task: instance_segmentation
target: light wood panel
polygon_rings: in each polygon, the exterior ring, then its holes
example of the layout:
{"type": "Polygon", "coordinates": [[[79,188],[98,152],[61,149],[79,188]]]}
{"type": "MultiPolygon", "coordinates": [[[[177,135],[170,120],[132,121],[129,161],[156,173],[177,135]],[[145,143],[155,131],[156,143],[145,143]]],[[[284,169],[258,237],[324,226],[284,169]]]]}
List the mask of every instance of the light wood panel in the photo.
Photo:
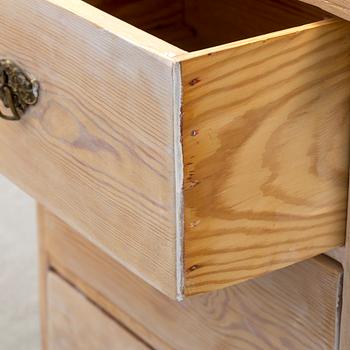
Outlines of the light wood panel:
{"type": "MultiPolygon", "coordinates": [[[[124,317],[117,311],[118,318],[123,322],[130,322],[131,318],[156,335],[176,350],[264,350],[295,350],[306,349],[310,350],[335,349],[338,341],[339,313],[339,295],[341,291],[342,270],[339,264],[327,257],[319,257],[293,266],[261,278],[219,291],[189,298],[182,303],[171,300],[146,284],[137,277],[130,273],[61,221],[47,212],[45,221],[50,223],[46,231],[50,260],[54,268],[78,287],[97,303],[105,306],[112,314],[115,310],[114,305],[128,316],[124,317]]],[[[159,348],[158,341],[155,346],[151,338],[145,338],[154,348],[159,348]]]]}
{"type": "Polygon", "coordinates": [[[88,2],[114,16],[122,20],[155,36],[182,48],[188,49],[194,39],[194,34],[192,28],[185,23],[184,18],[184,0],[177,0],[169,2],[168,0],[131,0],[115,1],[111,0],[95,1],[89,0],[88,2]]]}
{"type": "Polygon", "coordinates": [[[49,273],[48,278],[48,308],[49,316],[48,320],[49,330],[48,350],[143,350],[152,349],[140,340],[136,338],[114,320],[102,311],[66,282],[53,273],[49,273]]]}
{"type": "MultiPolygon", "coordinates": [[[[40,258],[41,282],[40,294],[41,308],[42,342],[43,346],[43,350],[47,350],[48,333],[47,310],[47,280],[49,269],[53,271],[52,263],[49,258],[49,247],[47,243],[51,233],[56,233],[60,235],[69,234],[77,234],[66,224],[50,213],[45,208],[38,204],[37,206],[38,216],[38,232],[40,243],[41,253],[41,257],[45,257],[45,260],[40,258]]],[[[147,339],[148,343],[152,344],[155,349],[170,350],[176,350],[169,346],[156,335],[147,329],[141,324],[134,320],[132,317],[105,298],[96,290],[90,287],[86,284],[76,283],[76,277],[66,269],[63,276],[71,283],[79,285],[79,289],[92,300],[102,309],[105,310],[123,324],[124,327],[131,329],[143,339],[147,339]]],[[[61,236],[58,238],[62,239],[65,237],[61,236]]]]}
{"type": "MultiPolygon", "coordinates": [[[[79,0],[17,0],[15,9],[10,2],[0,0],[2,14],[0,56],[13,59],[41,82],[40,102],[18,123],[0,122],[0,171],[125,267],[168,296],[182,299],[184,281],[187,295],[218,289],[307,258],[343,243],[345,179],[347,175],[347,128],[349,67],[347,58],[349,47],[349,27],[343,23],[324,22],[206,50],[189,53],[125,23],[79,0]],[[183,98],[183,140],[180,134],[181,98],[183,98]],[[182,199],[182,170],[186,170],[184,205],[182,199]],[[182,162],[182,145],[184,149],[185,169],[182,162]],[[295,164],[286,160],[298,156],[295,164]],[[185,207],[185,226],[183,226],[183,207],[185,207]]],[[[149,27],[157,23],[180,21],[181,6],[177,2],[155,14],[146,12],[161,6],[163,0],[152,2],[143,0],[136,3],[129,1],[118,8],[119,13],[141,26],[149,27]]]]}
{"type": "Polygon", "coordinates": [[[0,171],[27,192],[83,233],[105,251],[154,286],[173,298],[176,294],[175,247],[175,208],[173,127],[175,110],[174,63],[165,57],[184,52],[78,0],[17,0],[15,8],[13,2],[0,0],[2,39],[0,43],[0,56],[11,58],[38,79],[41,85],[40,102],[28,112],[20,122],[14,123],[2,121],[0,125],[0,171]]]}
{"type": "Polygon", "coordinates": [[[309,4],[320,7],[321,8],[328,12],[345,19],[350,21],[350,2],[347,0],[300,0],[302,1],[309,4]]]}
{"type": "Polygon", "coordinates": [[[344,243],[348,179],[350,92],[350,24],[343,21],[330,20],[194,53],[182,57],[183,97],[183,118],[185,237],[185,294],[190,295],[222,288],[316,255],[344,243]]]}

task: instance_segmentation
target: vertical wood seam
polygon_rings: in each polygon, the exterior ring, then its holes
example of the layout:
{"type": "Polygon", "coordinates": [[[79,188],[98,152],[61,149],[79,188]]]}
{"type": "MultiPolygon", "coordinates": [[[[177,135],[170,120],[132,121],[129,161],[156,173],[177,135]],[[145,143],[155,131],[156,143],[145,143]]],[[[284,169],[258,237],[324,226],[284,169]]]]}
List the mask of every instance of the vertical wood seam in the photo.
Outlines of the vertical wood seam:
{"type": "Polygon", "coordinates": [[[183,194],[184,172],[182,140],[182,95],[183,97],[182,85],[181,66],[179,62],[173,62],[173,94],[174,98],[173,103],[174,137],[174,159],[175,181],[175,224],[176,246],[176,297],[178,301],[182,301],[184,298],[184,254],[183,250],[184,234],[184,201],[183,194]]]}

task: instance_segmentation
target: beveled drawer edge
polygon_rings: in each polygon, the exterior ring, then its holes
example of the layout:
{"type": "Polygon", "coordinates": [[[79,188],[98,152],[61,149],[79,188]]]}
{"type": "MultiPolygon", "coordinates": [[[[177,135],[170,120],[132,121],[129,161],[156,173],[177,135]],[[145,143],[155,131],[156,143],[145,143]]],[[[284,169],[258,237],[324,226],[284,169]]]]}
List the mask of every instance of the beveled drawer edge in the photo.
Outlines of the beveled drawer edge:
{"type": "Polygon", "coordinates": [[[185,283],[184,268],[184,195],[183,191],[184,177],[184,170],[182,136],[182,132],[181,128],[182,124],[182,97],[183,92],[182,83],[181,64],[178,62],[174,62],[173,67],[173,88],[174,94],[173,105],[174,113],[173,111],[174,129],[174,161],[175,179],[174,183],[175,191],[175,235],[176,243],[175,247],[176,251],[176,297],[178,301],[182,301],[184,298],[184,287],[185,283]]]}
{"type": "Polygon", "coordinates": [[[47,2],[64,9],[94,24],[98,27],[113,34],[118,36],[131,43],[167,60],[172,61],[173,57],[186,53],[186,51],[179,48],[144,31],[117,18],[81,0],[44,0],[47,2]]]}

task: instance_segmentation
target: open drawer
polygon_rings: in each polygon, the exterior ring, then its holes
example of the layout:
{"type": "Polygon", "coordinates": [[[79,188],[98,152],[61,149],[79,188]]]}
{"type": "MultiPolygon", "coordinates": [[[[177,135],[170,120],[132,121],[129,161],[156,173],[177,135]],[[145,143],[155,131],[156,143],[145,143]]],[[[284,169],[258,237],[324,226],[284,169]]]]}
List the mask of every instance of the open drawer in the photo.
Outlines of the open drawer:
{"type": "Polygon", "coordinates": [[[105,0],[90,1],[95,7],[78,0],[16,0],[16,7],[12,2],[1,0],[1,24],[0,56],[13,60],[41,83],[39,101],[16,122],[0,121],[0,171],[119,262],[168,296],[181,299],[185,296],[222,288],[295,263],[343,244],[345,233],[348,167],[350,97],[350,24],[338,19],[330,19],[320,10],[294,0],[225,0],[221,1],[105,0]]]}

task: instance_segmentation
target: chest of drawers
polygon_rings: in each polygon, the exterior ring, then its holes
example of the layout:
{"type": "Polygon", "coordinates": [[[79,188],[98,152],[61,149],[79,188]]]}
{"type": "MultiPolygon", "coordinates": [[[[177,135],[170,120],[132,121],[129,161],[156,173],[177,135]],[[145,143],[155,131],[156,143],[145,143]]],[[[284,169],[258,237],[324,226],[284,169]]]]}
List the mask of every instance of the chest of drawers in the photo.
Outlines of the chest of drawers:
{"type": "Polygon", "coordinates": [[[105,327],[96,342],[86,338],[92,349],[125,347],[111,345],[114,331],[125,345],[130,339],[130,348],[217,349],[337,349],[347,313],[343,303],[343,269],[347,270],[347,249],[343,248],[339,262],[323,256],[307,260],[345,244],[348,201],[350,86],[350,27],[347,8],[335,2],[307,1],[318,8],[296,0],[225,0],[221,1],[109,0],[17,0],[1,2],[0,91],[2,116],[7,118],[0,123],[0,171],[34,197],[41,205],[43,315],[45,346],[54,349],[69,349],[89,346],[79,340],[84,333],[94,332],[93,321],[69,330],[67,324],[77,324],[78,318],[98,318],[105,327]],[[82,306],[64,316],[74,303],[82,306]]]}

